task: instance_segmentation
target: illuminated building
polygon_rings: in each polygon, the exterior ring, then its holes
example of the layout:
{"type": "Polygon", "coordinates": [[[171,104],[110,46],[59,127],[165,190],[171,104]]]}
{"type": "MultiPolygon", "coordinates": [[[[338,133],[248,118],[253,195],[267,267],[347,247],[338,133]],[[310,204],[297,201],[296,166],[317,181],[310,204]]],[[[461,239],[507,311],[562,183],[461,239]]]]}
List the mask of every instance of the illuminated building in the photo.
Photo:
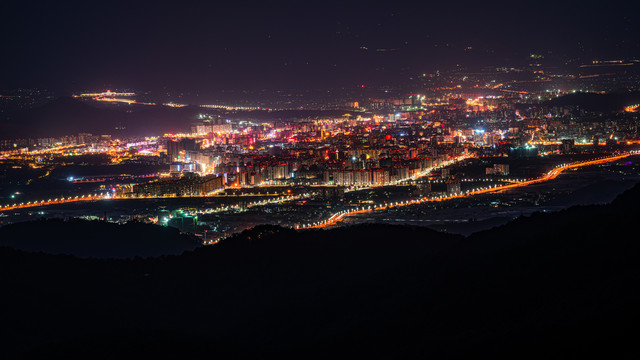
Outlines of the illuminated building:
{"type": "Polygon", "coordinates": [[[193,134],[202,135],[213,133],[227,133],[232,131],[232,124],[202,124],[200,125],[193,125],[191,128],[193,134]]]}
{"type": "Polygon", "coordinates": [[[447,192],[450,194],[456,194],[461,192],[461,184],[459,180],[449,180],[451,181],[447,181],[447,192]]]}
{"type": "Polygon", "coordinates": [[[200,149],[200,144],[196,142],[196,139],[190,138],[184,138],[177,141],[169,138],[166,142],[166,148],[168,157],[172,161],[185,161],[185,151],[194,151],[200,149]]]}
{"type": "Polygon", "coordinates": [[[575,143],[573,139],[565,139],[563,140],[562,141],[562,147],[561,149],[563,153],[570,153],[573,151],[575,143]]]}
{"type": "Polygon", "coordinates": [[[224,188],[224,178],[213,175],[202,177],[195,175],[190,176],[185,176],[179,179],[162,180],[158,181],[141,184],[133,186],[133,193],[138,195],[151,196],[159,196],[174,195],[178,196],[185,195],[205,195],[219,189],[224,188]]]}
{"type": "Polygon", "coordinates": [[[428,195],[431,191],[431,183],[429,182],[422,182],[424,183],[419,183],[417,186],[417,191],[419,196],[424,196],[428,195]]]}
{"type": "Polygon", "coordinates": [[[486,175],[509,175],[509,165],[507,164],[495,164],[491,167],[486,168],[486,175]]]}
{"type": "Polygon", "coordinates": [[[377,169],[375,170],[355,170],[337,171],[333,172],[333,184],[340,186],[359,186],[382,185],[388,184],[390,180],[389,171],[381,169],[377,169]]]}

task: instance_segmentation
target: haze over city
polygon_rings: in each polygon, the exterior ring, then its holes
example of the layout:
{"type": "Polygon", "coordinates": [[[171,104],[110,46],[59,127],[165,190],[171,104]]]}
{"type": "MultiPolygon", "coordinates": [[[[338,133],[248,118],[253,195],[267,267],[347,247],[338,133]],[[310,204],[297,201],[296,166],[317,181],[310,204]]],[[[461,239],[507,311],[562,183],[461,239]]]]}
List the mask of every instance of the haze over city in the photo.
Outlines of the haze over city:
{"type": "Polygon", "coordinates": [[[2,28],[4,54],[2,71],[3,87],[44,87],[64,94],[84,89],[113,88],[134,88],[157,91],[189,91],[280,89],[314,89],[330,87],[355,87],[361,84],[380,85],[405,85],[409,78],[427,72],[450,69],[457,64],[476,70],[484,66],[526,66],[530,53],[543,54],[554,67],[570,61],[636,57],[639,47],[637,14],[626,3],[617,1],[595,4],[544,1],[520,7],[510,2],[427,2],[400,6],[390,3],[356,3],[334,2],[305,6],[292,2],[265,2],[204,4],[196,2],[157,2],[152,5],[142,2],[111,2],[102,6],[81,2],[52,3],[27,1],[4,5],[2,28]]]}

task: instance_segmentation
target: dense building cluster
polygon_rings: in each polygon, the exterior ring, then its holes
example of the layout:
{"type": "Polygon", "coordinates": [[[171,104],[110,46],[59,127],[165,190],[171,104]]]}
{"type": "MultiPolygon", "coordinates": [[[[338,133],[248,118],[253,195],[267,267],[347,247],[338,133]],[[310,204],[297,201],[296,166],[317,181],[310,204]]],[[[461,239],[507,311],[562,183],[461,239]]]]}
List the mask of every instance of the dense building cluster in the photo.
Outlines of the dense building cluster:
{"type": "Polygon", "coordinates": [[[126,195],[157,196],[175,195],[177,196],[188,195],[192,196],[197,195],[205,195],[224,187],[224,183],[223,178],[215,175],[211,175],[202,177],[195,175],[190,175],[175,179],[164,179],[126,187],[119,188],[119,195],[126,195]]]}

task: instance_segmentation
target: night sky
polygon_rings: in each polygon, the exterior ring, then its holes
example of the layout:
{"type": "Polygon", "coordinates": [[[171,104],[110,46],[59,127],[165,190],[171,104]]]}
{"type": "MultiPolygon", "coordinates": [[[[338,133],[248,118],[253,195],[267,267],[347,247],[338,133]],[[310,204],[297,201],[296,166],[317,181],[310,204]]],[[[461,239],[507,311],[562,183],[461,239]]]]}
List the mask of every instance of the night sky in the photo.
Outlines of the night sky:
{"type": "Polygon", "coordinates": [[[622,57],[640,57],[639,14],[622,1],[609,1],[594,5],[583,2],[497,2],[467,1],[427,3],[417,6],[409,2],[370,2],[354,4],[335,2],[236,2],[198,4],[185,1],[161,2],[86,1],[76,2],[14,1],[1,4],[2,67],[0,71],[0,88],[17,87],[43,87],[62,92],[103,87],[183,90],[192,91],[231,89],[308,89],[401,83],[415,74],[450,68],[456,64],[478,68],[485,65],[518,65],[526,63],[528,54],[533,52],[545,54],[547,59],[560,63],[565,60],[579,58],[586,61],[622,57]]]}

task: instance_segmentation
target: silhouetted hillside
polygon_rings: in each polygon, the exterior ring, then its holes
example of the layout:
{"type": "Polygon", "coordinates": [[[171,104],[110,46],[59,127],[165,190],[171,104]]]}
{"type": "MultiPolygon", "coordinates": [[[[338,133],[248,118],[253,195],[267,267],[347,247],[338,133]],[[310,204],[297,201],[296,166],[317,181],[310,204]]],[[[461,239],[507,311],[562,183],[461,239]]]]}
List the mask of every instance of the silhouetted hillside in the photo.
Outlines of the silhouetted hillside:
{"type": "Polygon", "coordinates": [[[119,258],[148,257],[166,255],[178,255],[188,250],[192,250],[199,246],[199,241],[180,234],[177,229],[141,223],[132,222],[121,225],[99,221],[88,221],[76,219],[65,221],[58,219],[50,219],[8,225],[0,228],[0,246],[6,246],[25,251],[73,255],[83,258],[91,257],[98,258],[119,258]]]}
{"type": "Polygon", "coordinates": [[[614,92],[612,93],[603,94],[589,93],[578,93],[562,96],[549,101],[544,102],[543,105],[550,106],[558,106],[562,107],[567,106],[578,106],[582,109],[589,111],[602,112],[611,112],[622,111],[627,106],[640,103],[640,92],[614,92]]]}
{"type": "Polygon", "coordinates": [[[186,131],[190,129],[190,124],[195,120],[198,109],[189,107],[181,108],[171,108],[159,106],[129,105],[95,106],[88,102],[68,97],[61,97],[42,106],[14,114],[6,121],[0,124],[0,138],[32,137],[30,138],[63,136],[86,132],[96,134],[150,135],[186,131]]]}
{"type": "Polygon", "coordinates": [[[213,109],[204,110],[195,106],[176,108],[161,106],[151,106],[136,104],[105,104],[68,97],[60,97],[41,106],[13,114],[7,115],[7,120],[0,121],[0,139],[54,137],[77,134],[81,132],[96,134],[104,134],[138,136],[160,135],[166,133],[190,131],[191,124],[197,122],[197,114],[202,112],[213,113],[220,113],[226,118],[240,120],[251,119],[269,121],[319,117],[339,117],[345,114],[346,110],[287,110],[265,111],[261,110],[232,112],[228,113],[213,109]]]}
{"type": "Polygon", "coordinates": [[[213,358],[217,356],[243,358],[326,358],[330,356],[362,358],[477,358],[481,357],[540,358],[638,358],[637,346],[640,292],[637,286],[640,275],[640,244],[633,235],[640,198],[640,186],[634,187],[609,205],[576,207],[554,214],[537,214],[467,237],[439,233],[423,228],[371,225],[330,230],[298,232],[273,226],[258,227],[213,246],[174,256],[144,260],[83,260],[71,257],[30,254],[4,248],[0,253],[3,293],[0,301],[5,357],[23,354],[28,358],[117,358],[130,355],[151,358],[213,358]]]}

